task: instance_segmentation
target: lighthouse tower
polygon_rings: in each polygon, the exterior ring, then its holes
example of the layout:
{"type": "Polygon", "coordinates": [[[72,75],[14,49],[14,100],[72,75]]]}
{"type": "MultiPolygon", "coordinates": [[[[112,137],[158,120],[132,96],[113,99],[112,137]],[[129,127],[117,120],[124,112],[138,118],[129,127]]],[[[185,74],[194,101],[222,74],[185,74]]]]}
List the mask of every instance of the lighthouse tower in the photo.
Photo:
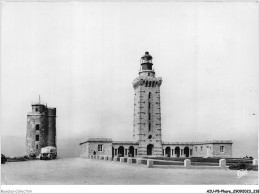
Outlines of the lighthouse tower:
{"type": "Polygon", "coordinates": [[[133,81],[133,85],[135,93],[134,100],[134,111],[133,132],[133,136],[134,140],[139,141],[138,156],[145,156],[150,155],[157,156],[161,156],[163,155],[161,135],[161,119],[160,96],[160,87],[163,80],[159,77],[155,77],[155,72],[152,67],[153,66],[152,59],[153,59],[149,52],[145,52],[145,54],[142,58],[141,56],[139,76],[133,81]]]}

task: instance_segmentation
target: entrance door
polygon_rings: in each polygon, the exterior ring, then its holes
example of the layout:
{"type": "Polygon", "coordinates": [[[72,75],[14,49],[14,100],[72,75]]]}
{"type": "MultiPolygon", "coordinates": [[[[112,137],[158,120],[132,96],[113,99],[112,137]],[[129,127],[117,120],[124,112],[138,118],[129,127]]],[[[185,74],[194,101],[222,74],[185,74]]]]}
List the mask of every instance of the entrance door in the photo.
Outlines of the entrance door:
{"type": "Polygon", "coordinates": [[[153,146],[154,145],[151,144],[147,145],[147,155],[153,155],[153,146]]]}
{"type": "Polygon", "coordinates": [[[129,148],[129,157],[134,157],[134,148],[135,147],[131,146],[129,148]]]}
{"type": "Polygon", "coordinates": [[[124,147],[122,146],[121,145],[118,149],[118,156],[120,157],[124,157],[124,147]]]}
{"type": "Polygon", "coordinates": [[[207,157],[211,156],[210,155],[210,149],[207,145],[207,157]]]}
{"type": "Polygon", "coordinates": [[[184,149],[184,155],[187,157],[189,157],[189,149],[190,148],[186,147],[184,149]]]}
{"type": "Polygon", "coordinates": [[[170,147],[166,147],[165,151],[165,155],[168,157],[170,157],[171,150],[170,147]]]}
{"type": "Polygon", "coordinates": [[[180,148],[178,147],[175,148],[175,153],[178,158],[180,155],[180,148]]]}

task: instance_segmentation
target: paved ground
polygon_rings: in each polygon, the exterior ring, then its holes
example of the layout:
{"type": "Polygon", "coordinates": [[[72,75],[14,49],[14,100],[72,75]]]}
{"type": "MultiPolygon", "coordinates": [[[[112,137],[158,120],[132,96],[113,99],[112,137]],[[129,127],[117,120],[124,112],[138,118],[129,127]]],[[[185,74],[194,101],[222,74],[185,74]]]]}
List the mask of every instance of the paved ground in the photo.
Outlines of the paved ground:
{"type": "Polygon", "coordinates": [[[65,159],[59,159],[47,161],[12,162],[1,165],[1,184],[6,185],[40,185],[45,184],[56,185],[67,184],[65,185],[76,184],[98,184],[111,185],[120,184],[125,185],[129,184],[134,185],[147,184],[183,185],[188,184],[192,185],[195,184],[257,184],[258,180],[258,171],[249,171],[248,174],[240,178],[237,178],[237,171],[226,170],[196,169],[170,169],[148,168],[141,166],[104,161],[86,159],[76,158],[67,158],[65,159]]]}

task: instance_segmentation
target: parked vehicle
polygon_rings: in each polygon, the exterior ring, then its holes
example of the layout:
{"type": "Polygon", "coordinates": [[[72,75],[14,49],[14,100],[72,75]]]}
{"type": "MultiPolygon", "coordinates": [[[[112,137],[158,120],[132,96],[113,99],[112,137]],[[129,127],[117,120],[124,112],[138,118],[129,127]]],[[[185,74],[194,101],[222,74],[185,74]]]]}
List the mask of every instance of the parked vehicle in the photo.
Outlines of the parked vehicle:
{"type": "Polygon", "coordinates": [[[34,153],[30,153],[29,156],[31,158],[36,158],[36,154],[34,153]]]}
{"type": "Polygon", "coordinates": [[[46,146],[48,147],[41,148],[40,160],[49,159],[55,159],[57,156],[57,151],[56,147],[50,146],[46,146]]]}
{"type": "Polygon", "coordinates": [[[2,154],[1,155],[1,164],[3,164],[7,161],[6,157],[2,154]]]}

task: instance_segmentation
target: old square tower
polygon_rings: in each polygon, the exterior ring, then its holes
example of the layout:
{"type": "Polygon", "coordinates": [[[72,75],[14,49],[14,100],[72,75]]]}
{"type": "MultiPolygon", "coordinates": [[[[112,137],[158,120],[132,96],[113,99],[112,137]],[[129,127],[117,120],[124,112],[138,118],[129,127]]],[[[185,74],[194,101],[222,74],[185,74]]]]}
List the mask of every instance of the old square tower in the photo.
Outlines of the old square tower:
{"type": "Polygon", "coordinates": [[[48,107],[40,102],[40,97],[38,103],[32,103],[32,111],[27,114],[27,120],[26,141],[26,153],[27,155],[31,154],[35,153],[33,154],[39,155],[42,147],[51,146],[57,147],[56,146],[56,108],[52,108],[48,107]]]}
{"type": "Polygon", "coordinates": [[[152,59],[153,59],[149,52],[145,52],[145,55],[141,59],[141,65],[138,77],[133,81],[134,92],[134,110],[133,133],[133,139],[139,143],[138,152],[139,156],[151,155],[158,156],[162,156],[163,152],[162,151],[161,126],[161,119],[160,96],[160,87],[163,80],[159,77],[155,77],[155,72],[152,67],[153,66],[152,59]]]}

